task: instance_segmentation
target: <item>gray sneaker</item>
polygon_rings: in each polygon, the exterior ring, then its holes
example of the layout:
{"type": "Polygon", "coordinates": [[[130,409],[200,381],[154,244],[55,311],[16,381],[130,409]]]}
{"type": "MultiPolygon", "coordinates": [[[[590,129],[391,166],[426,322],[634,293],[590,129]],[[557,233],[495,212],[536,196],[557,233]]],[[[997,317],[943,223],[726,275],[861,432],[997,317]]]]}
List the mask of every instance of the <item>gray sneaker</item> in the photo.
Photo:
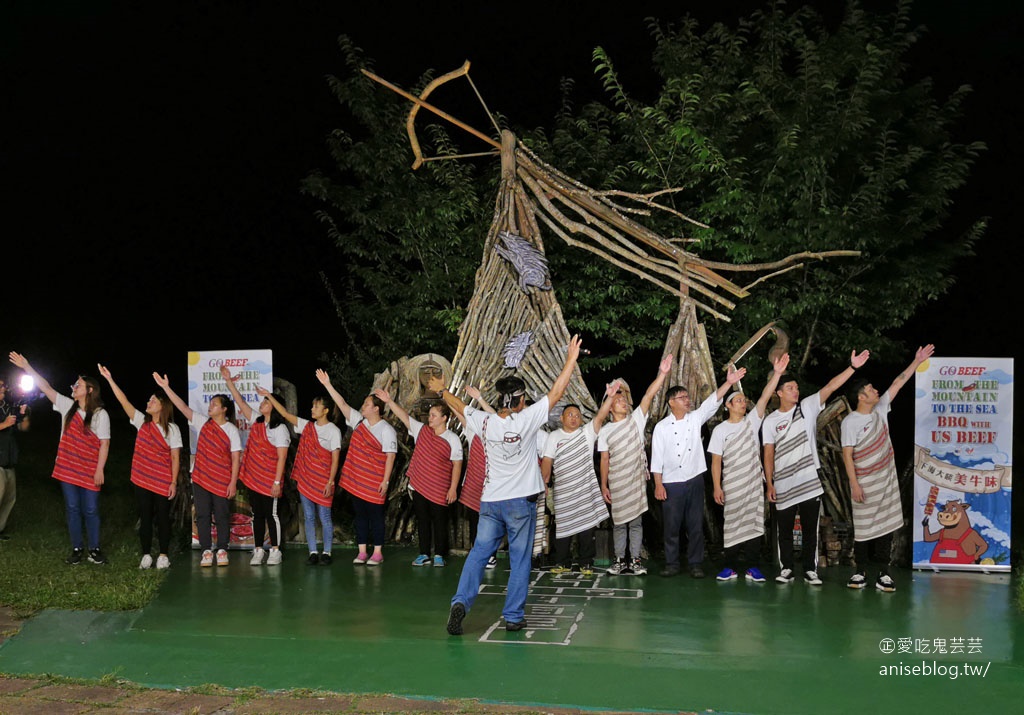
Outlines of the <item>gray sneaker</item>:
{"type": "Polygon", "coordinates": [[[610,575],[620,575],[623,571],[627,564],[626,560],[624,558],[620,558],[615,560],[607,569],[606,573],[610,575]]]}

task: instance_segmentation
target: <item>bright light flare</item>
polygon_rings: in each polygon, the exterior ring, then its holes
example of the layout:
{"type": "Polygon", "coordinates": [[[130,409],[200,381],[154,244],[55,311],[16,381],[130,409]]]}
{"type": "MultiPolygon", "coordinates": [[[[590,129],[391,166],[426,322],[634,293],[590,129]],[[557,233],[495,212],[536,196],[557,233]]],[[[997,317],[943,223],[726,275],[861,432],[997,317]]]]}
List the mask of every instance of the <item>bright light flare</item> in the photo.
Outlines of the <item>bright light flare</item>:
{"type": "Polygon", "coordinates": [[[21,392],[26,394],[35,391],[35,386],[34,379],[29,375],[26,374],[21,376],[18,382],[18,387],[21,392]]]}

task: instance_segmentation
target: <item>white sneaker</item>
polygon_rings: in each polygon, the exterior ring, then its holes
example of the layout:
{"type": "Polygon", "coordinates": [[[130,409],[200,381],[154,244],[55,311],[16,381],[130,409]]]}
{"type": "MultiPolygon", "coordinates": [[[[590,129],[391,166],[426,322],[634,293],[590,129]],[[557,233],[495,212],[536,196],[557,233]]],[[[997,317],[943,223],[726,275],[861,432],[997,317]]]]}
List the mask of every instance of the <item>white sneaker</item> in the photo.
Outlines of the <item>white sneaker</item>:
{"type": "Polygon", "coordinates": [[[489,558],[486,564],[486,569],[490,570],[495,569],[497,565],[497,561],[496,556],[492,555],[489,558]]]}
{"type": "Polygon", "coordinates": [[[256,547],[258,548],[254,548],[252,557],[249,565],[256,566],[260,566],[262,565],[265,552],[262,548],[256,547]]]}
{"type": "Polygon", "coordinates": [[[229,557],[227,551],[223,549],[219,549],[216,555],[216,559],[218,567],[224,567],[228,566],[229,562],[229,557]]]}
{"type": "Polygon", "coordinates": [[[276,549],[272,548],[269,552],[267,560],[267,565],[279,565],[282,561],[282,553],[280,549],[276,549]]]}
{"type": "Polygon", "coordinates": [[[790,569],[783,569],[780,573],[776,578],[776,582],[781,583],[789,583],[794,580],[793,571],[790,569]]]}
{"type": "Polygon", "coordinates": [[[807,584],[812,585],[822,585],[822,582],[818,575],[816,571],[806,571],[804,575],[804,580],[807,584]]]}
{"type": "Polygon", "coordinates": [[[214,556],[212,550],[204,550],[201,560],[200,565],[203,567],[212,567],[214,560],[214,556]]]}
{"type": "Polygon", "coordinates": [[[156,569],[161,570],[169,568],[170,564],[169,558],[165,555],[159,555],[156,564],[156,569]]]}
{"type": "Polygon", "coordinates": [[[142,558],[139,565],[139,569],[150,569],[153,565],[153,560],[151,554],[145,554],[142,558]]]}

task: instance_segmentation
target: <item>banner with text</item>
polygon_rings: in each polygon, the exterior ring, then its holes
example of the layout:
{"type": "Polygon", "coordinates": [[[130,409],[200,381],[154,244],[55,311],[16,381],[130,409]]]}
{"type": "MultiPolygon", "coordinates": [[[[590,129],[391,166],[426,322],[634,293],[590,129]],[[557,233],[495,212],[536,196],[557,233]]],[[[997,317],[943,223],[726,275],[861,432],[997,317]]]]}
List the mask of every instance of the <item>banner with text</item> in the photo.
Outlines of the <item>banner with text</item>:
{"type": "MultiPolygon", "coordinates": [[[[231,401],[230,392],[220,372],[221,365],[227,366],[238,390],[247,404],[253,411],[254,421],[259,415],[259,405],[263,401],[256,391],[257,386],[273,391],[272,350],[196,351],[188,353],[188,404],[191,409],[205,415],[208,411],[211,398],[218,394],[226,394],[231,401]]],[[[230,547],[244,549],[253,547],[252,514],[244,490],[239,490],[231,504],[230,547]]],[[[244,448],[248,437],[250,424],[235,404],[236,421],[244,448]]],[[[198,432],[190,426],[189,431],[191,454],[195,454],[198,432]]],[[[197,530],[193,514],[193,547],[198,548],[197,530]]],[[[215,540],[217,524],[213,527],[215,540]]]]}
{"type": "Polygon", "coordinates": [[[933,358],[916,373],[915,480],[913,567],[920,568],[1010,572],[1012,463],[1013,358],[933,358]]]}

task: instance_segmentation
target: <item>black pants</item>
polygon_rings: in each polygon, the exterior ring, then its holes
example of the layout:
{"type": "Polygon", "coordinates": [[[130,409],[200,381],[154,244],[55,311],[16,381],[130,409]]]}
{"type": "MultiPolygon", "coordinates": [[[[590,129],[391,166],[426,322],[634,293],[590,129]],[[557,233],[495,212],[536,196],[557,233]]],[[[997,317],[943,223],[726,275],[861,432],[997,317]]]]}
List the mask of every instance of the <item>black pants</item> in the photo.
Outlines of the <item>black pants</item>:
{"type": "Polygon", "coordinates": [[[585,565],[593,565],[596,554],[595,531],[593,527],[572,536],[555,539],[555,563],[563,566],[571,563],[570,550],[572,539],[578,536],[578,563],[585,565]]]}
{"type": "Polygon", "coordinates": [[[193,491],[198,538],[202,550],[210,550],[212,542],[211,526],[214,521],[217,526],[217,549],[228,549],[230,537],[230,506],[228,498],[215,495],[199,485],[193,483],[193,491]]]}
{"type": "Polygon", "coordinates": [[[279,548],[281,537],[281,524],[278,512],[278,498],[267,496],[249,489],[249,499],[252,511],[254,546],[261,549],[264,544],[264,536],[268,531],[271,546],[279,548]]]}
{"type": "Polygon", "coordinates": [[[662,504],[664,528],[665,562],[667,566],[680,566],[680,529],[685,527],[687,534],[687,561],[689,566],[697,566],[703,563],[705,546],[703,530],[704,496],[704,473],[684,482],[663,484],[668,497],[662,504]]]}
{"type": "Polygon", "coordinates": [[[385,520],[384,505],[372,503],[353,495],[352,497],[355,519],[355,525],[357,544],[372,544],[377,547],[382,547],[385,537],[385,520]]]}
{"type": "Polygon", "coordinates": [[[740,543],[726,548],[724,552],[725,565],[740,571],[744,571],[749,568],[754,567],[759,567],[760,555],[761,537],[757,536],[740,543]]]}
{"type": "Polygon", "coordinates": [[[140,522],[139,531],[141,554],[150,554],[153,534],[153,524],[155,519],[157,528],[159,550],[159,554],[167,554],[169,550],[171,529],[170,513],[171,501],[167,496],[163,496],[134,484],[140,522]]]}
{"type": "Polygon", "coordinates": [[[820,505],[820,498],[816,497],[784,509],[775,509],[778,533],[779,555],[782,569],[794,570],[794,557],[793,528],[797,513],[800,517],[802,537],[802,567],[804,571],[817,571],[817,540],[820,505]]]}
{"type": "Polygon", "coordinates": [[[417,525],[420,554],[438,555],[447,560],[449,549],[449,506],[436,504],[427,499],[418,492],[413,491],[413,504],[417,525]]]}
{"type": "Polygon", "coordinates": [[[881,574],[888,575],[891,564],[891,556],[893,533],[889,533],[866,541],[854,541],[854,556],[858,573],[866,574],[868,565],[873,562],[879,564],[881,574]]]}

